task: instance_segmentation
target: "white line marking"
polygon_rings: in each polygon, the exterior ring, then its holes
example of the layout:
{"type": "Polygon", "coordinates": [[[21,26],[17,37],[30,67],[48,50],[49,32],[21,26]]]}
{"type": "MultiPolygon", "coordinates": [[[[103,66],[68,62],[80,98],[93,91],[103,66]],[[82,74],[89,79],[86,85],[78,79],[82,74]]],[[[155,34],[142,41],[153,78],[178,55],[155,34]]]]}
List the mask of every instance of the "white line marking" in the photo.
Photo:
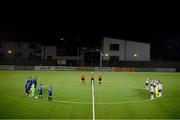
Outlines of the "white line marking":
{"type": "MultiPolygon", "coordinates": [[[[102,105],[110,105],[123,104],[133,103],[146,102],[151,101],[156,99],[155,97],[154,99],[150,100],[152,99],[148,99],[136,101],[126,101],[122,102],[124,101],[120,102],[101,102],[97,103],[97,102],[93,104],[102,105]]],[[[70,101],[56,100],[51,101],[54,102],[62,103],[71,104],[92,104],[92,102],[86,102],[74,101],[70,101]]],[[[45,101],[48,101],[44,99],[42,99],[45,101]]]]}
{"type": "MultiPolygon", "coordinates": [[[[51,85],[54,87],[59,87],[72,86],[81,86],[78,84],[63,84],[61,85],[51,85]]],[[[45,85],[43,86],[44,88],[49,87],[49,85],[45,85]]]]}
{"type": "Polygon", "coordinates": [[[93,114],[93,120],[95,120],[95,111],[94,98],[94,81],[92,81],[92,102],[93,114]]]}
{"type": "Polygon", "coordinates": [[[127,86],[130,88],[140,89],[148,91],[150,90],[147,90],[147,89],[134,86],[127,86]]]}
{"type": "MultiPolygon", "coordinates": [[[[63,103],[70,104],[87,104],[91,105],[92,104],[93,105],[94,113],[95,115],[94,107],[95,109],[94,105],[96,104],[99,105],[109,105],[124,104],[129,104],[133,103],[146,102],[151,101],[157,99],[155,98],[151,100],[151,99],[140,100],[134,101],[129,101],[115,102],[96,102],[95,104],[94,100],[94,84],[92,84],[92,102],[78,101],[71,101],[57,100],[53,100],[53,102],[63,103]]],[[[146,90],[146,89],[133,86],[127,86],[129,87],[139,89],[146,90]]],[[[69,85],[66,86],[73,86],[71,85],[76,86],[77,86],[80,84],[73,84],[69,85]]],[[[62,87],[67,85],[53,85],[56,86],[62,86],[62,87]]]]}

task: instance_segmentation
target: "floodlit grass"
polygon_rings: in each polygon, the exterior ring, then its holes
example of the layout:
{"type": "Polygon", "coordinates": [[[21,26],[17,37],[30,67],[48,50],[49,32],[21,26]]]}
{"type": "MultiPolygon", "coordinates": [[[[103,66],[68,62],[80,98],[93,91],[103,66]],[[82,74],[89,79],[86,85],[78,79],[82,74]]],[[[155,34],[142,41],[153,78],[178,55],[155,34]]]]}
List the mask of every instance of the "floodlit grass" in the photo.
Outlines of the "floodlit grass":
{"type": "MultiPolygon", "coordinates": [[[[92,119],[92,97],[90,79],[90,72],[85,72],[87,77],[85,86],[80,86],[80,76],[82,72],[78,71],[0,71],[0,118],[21,118],[25,119],[30,118],[35,118],[42,119],[47,118],[56,119],[54,118],[63,119],[92,119]],[[38,80],[38,86],[41,82],[43,86],[43,100],[34,99],[24,94],[24,85],[26,80],[28,76],[37,76],[38,80]],[[53,90],[53,102],[47,102],[47,87],[52,84],[53,90]]],[[[103,78],[102,85],[98,85],[97,77],[99,72],[95,72],[96,77],[94,91],[95,89],[95,113],[96,119],[124,119],[143,118],[141,119],[151,118],[155,119],[159,118],[163,119],[176,118],[180,118],[180,73],[160,73],[146,72],[142,73],[128,72],[103,72],[103,78]],[[162,80],[163,84],[163,97],[153,100],[149,100],[149,91],[145,90],[145,78],[149,77],[154,78],[162,80]]]]}

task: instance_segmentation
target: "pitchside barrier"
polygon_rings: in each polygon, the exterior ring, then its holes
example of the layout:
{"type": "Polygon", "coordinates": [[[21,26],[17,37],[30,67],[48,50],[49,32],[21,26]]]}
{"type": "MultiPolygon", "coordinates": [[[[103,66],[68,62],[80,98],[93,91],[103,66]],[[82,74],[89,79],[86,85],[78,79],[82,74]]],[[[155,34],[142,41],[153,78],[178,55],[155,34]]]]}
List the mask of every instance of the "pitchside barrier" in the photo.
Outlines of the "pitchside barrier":
{"type": "Polygon", "coordinates": [[[0,65],[0,70],[15,70],[15,66],[13,65],[0,65]]]}
{"type": "Polygon", "coordinates": [[[95,67],[77,67],[77,70],[84,71],[95,71],[95,67]]]}
{"type": "Polygon", "coordinates": [[[123,72],[136,72],[136,68],[134,67],[112,67],[112,71],[123,72]]]}
{"type": "Polygon", "coordinates": [[[34,66],[15,66],[15,70],[34,70],[34,66]]]}
{"type": "Polygon", "coordinates": [[[55,71],[55,70],[59,71],[63,71],[67,70],[72,71],[73,70],[77,70],[77,67],[67,66],[34,66],[34,70],[46,70],[55,71]]]}
{"type": "Polygon", "coordinates": [[[176,72],[176,68],[136,68],[136,72],[176,72]]]}
{"type": "Polygon", "coordinates": [[[156,72],[176,72],[176,68],[156,68],[156,72]]]}
{"type": "Polygon", "coordinates": [[[107,71],[124,72],[176,72],[176,68],[144,68],[128,67],[104,67],[98,68],[100,67],[81,67],[65,66],[22,66],[6,65],[0,65],[0,70],[40,70],[57,71],[73,71],[77,70],[84,71],[107,71]]]}
{"type": "Polygon", "coordinates": [[[104,67],[98,68],[100,67],[95,67],[95,70],[98,71],[112,71],[112,67],[104,67]]]}
{"type": "Polygon", "coordinates": [[[55,70],[55,66],[34,66],[34,70],[47,70],[54,71],[55,70]]]}
{"type": "Polygon", "coordinates": [[[55,70],[60,71],[72,71],[77,70],[77,67],[67,66],[55,66],[55,70]]]}

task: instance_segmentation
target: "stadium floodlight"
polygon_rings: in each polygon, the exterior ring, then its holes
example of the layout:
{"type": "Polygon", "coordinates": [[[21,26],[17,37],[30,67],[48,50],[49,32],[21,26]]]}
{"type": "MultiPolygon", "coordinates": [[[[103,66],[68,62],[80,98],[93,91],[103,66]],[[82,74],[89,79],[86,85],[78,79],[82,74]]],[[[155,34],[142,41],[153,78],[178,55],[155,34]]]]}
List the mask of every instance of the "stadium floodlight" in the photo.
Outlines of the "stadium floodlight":
{"type": "Polygon", "coordinates": [[[107,58],[108,54],[106,53],[104,54],[100,49],[100,67],[99,65],[100,69],[102,66],[102,64],[103,58],[101,57],[106,56],[107,58]]]}
{"type": "Polygon", "coordinates": [[[137,57],[137,54],[134,54],[134,57],[137,57]]]}
{"type": "Polygon", "coordinates": [[[64,37],[60,38],[61,41],[65,40],[64,39],[64,37]]]}
{"type": "Polygon", "coordinates": [[[108,55],[106,52],[105,56],[107,57],[108,55]]]}
{"type": "Polygon", "coordinates": [[[8,54],[11,54],[13,52],[10,50],[8,50],[8,54]]]}

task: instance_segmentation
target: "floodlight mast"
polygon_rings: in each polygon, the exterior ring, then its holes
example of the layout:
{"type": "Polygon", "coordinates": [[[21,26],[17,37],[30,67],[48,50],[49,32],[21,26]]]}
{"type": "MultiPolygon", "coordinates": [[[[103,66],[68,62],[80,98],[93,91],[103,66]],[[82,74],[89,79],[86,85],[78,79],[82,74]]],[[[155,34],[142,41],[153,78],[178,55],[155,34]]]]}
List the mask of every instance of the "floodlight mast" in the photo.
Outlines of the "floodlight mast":
{"type": "Polygon", "coordinates": [[[102,68],[102,59],[103,55],[101,50],[100,53],[100,66],[98,67],[102,68]]]}

